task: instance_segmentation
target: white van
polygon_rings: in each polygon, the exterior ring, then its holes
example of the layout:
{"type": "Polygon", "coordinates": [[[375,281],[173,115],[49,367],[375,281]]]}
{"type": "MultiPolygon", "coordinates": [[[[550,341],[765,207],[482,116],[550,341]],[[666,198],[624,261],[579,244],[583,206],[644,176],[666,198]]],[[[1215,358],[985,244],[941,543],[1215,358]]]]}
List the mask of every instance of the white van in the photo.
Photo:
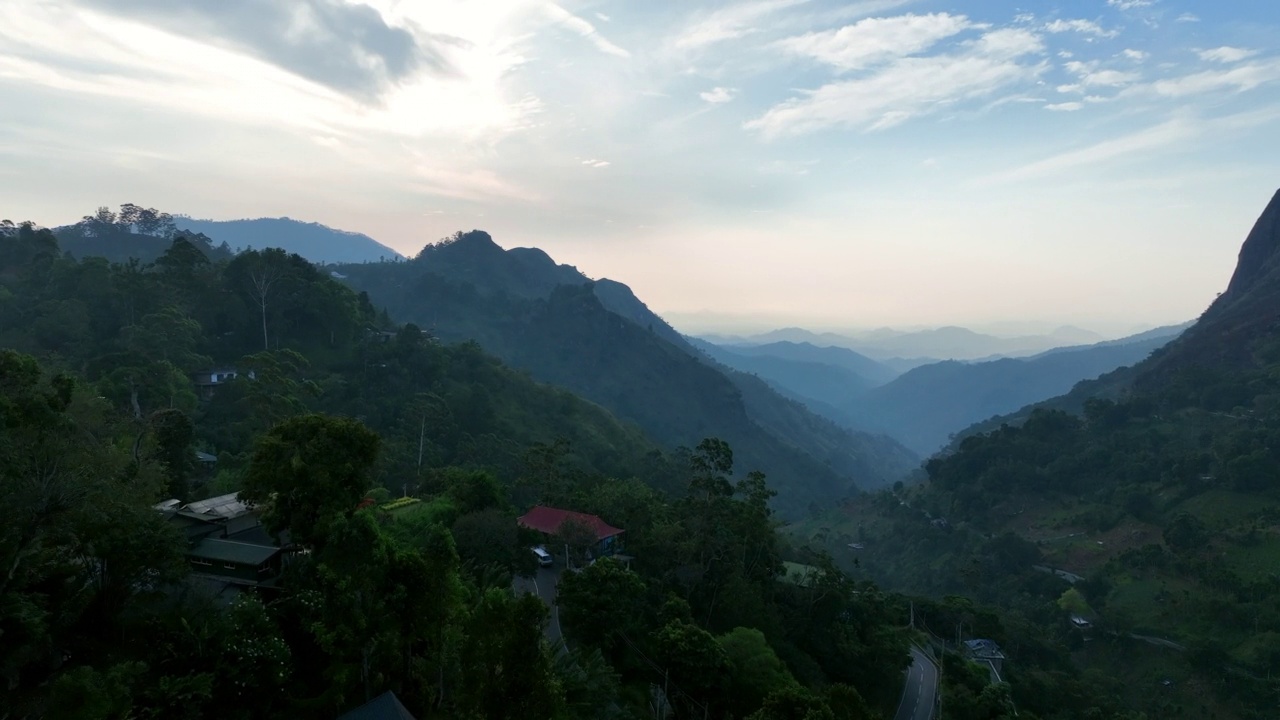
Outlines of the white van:
{"type": "Polygon", "coordinates": [[[539,565],[542,567],[550,567],[553,563],[553,556],[542,546],[532,547],[531,550],[538,559],[539,565]]]}

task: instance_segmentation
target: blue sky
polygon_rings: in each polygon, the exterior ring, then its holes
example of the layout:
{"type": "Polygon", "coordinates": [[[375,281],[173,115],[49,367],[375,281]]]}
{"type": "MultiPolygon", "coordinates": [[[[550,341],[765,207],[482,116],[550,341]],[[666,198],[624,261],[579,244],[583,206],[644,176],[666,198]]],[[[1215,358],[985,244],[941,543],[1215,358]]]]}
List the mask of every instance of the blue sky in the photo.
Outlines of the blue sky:
{"type": "Polygon", "coordinates": [[[311,0],[36,0],[0,6],[0,216],[52,225],[72,221],[101,204],[133,202],[203,217],[289,216],[367,233],[407,254],[458,229],[486,228],[503,246],[536,245],[592,276],[618,278],[683,330],[739,330],[795,324],[826,328],[1013,322],[1070,323],[1109,332],[1193,318],[1226,285],[1240,242],[1280,182],[1275,159],[1280,141],[1280,5],[1265,1],[1077,0],[1072,2],[747,0],[743,2],[311,0]]]}

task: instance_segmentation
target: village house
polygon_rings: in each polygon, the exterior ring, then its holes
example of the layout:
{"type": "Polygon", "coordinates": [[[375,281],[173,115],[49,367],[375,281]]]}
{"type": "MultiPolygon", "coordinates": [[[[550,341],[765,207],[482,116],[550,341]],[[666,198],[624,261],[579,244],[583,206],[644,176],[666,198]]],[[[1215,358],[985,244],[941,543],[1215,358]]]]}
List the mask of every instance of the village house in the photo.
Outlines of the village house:
{"type": "Polygon", "coordinates": [[[168,522],[180,530],[188,542],[185,554],[191,569],[193,584],[200,584],[216,597],[230,598],[246,587],[273,588],[283,569],[287,552],[266,531],[253,509],[232,493],[186,504],[176,500],[168,500],[154,506],[168,522]]]}
{"type": "MultiPolygon", "coordinates": [[[[213,369],[201,371],[193,374],[193,382],[203,398],[207,399],[213,395],[217,388],[226,384],[239,377],[239,373],[236,369],[229,367],[219,367],[213,369]]],[[[251,371],[245,375],[250,379],[254,379],[254,373],[251,371]]]]}
{"type": "Polygon", "coordinates": [[[973,639],[964,642],[964,652],[966,656],[975,662],[986,666],[989,670],[993,682],[1001,682],[1002,663],[1005,658],[997,643],[988,639],[973,639]]]}
{"type": "MultiPolygon", "coordinates": [[[[625,531],[610,525],[598,516],[539,505],[517,519],[518,526],[540,532],[547,542],[563,538],[562,530],[566,524],[575,524],[581,526],[594,535],[594,543],[585,549],[589,560],[602,557],[617,556],[621,550],[621,536],[625,531]]],[[[624,561],[631,559],[625,556],[620,556],[624,561]]]]}

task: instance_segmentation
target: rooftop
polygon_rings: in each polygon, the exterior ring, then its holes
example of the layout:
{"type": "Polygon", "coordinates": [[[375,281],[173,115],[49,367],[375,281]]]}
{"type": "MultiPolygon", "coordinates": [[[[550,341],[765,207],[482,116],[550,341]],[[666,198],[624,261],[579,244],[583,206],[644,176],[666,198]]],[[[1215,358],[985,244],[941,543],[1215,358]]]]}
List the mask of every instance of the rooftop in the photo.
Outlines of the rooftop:
{"type": "Polygon", "coordinates": [[[198,543],[195,547],[188,551],[187,556],[209,560],[256,566],[265,563],[282,550],[278,547],[218,539],[206,538],[198,543]]]}
{"type": "Polygon", "coordinates": [[[597,541],[602,540],[622,534],[624,530],[610,526],[598,516],[544,506],[535,506],[529,512],[517,519],[518,525],[552,535],[557,534],[564,523],[572,521],[581,524],[594,531],[597,541]]]}
{"type": "Polygon", "coordinates": [[[414,716],[406,709],[393,692],[387,691],[363,705],[340,716],[337,720],[417,720],[414,716]]]}
{"type": "Polygon", "coordinates": [[[212,515],[229,518],[238,516],[250,512],[250,507],[238,499],[238,492],[189,503],[184,506],[183,510],[197,514],[212,515]]]}
{"type": "Polygon", "coordinates": [[[974,657],[983,658],[1003,659],[1004,657],[997,643],[988,639],[975,639],[965,641],[964,643],[967,649],[974,657]]]}

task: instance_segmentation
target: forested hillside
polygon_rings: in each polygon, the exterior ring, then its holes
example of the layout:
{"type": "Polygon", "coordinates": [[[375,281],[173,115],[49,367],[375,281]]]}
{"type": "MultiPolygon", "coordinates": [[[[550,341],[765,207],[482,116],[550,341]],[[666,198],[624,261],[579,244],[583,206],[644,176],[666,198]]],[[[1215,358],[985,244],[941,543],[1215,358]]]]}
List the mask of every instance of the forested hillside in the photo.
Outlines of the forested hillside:
{"type": "Polygon", "coordinates": [[[315,222],[303,222],[285,217],[230,220],[211,220],[179,216],[174,219],[175,226],[182,230],[217,238],[236,250],[273,247],[298,254],[313,262],[322,264],[339,263],[382,262],[402,259],[399,253],[364,234],[334,229],[315,222]]]}
{"type": "Polygon", "coordinates": [[[778,489],[777,508],[793,518],[813,505],[893,482],[915,466],[916,457],[889,439],[847,431],[782,397],[755,378],[713,366],[618,283],[593,283],[572,267],[557,264],[535,248],[504,251],[485,233],[476,231],[426,247],[416,259],[403,263],[341,266],[340,273],[397,317],[418,323],[446,341],[473,340],[513,366],[530,372],[535,378],[567,388],[636,423],[665,446],[689,445],[708,435],[722,437],[738,449],[744,465],[767,471],[778,489]]]}
{"type": "Polygon", "coordinates": [[[1280,617],[1275,600],[1280,591],[1276,570],[1280,557],[1280,401],[1280,241],[1278,194],[1245,242],[1230,286],[1189,331],[1135,367],[1077,388],[1070,396],[1025,413],[1021,423],[969,435],[927,465],[928,483],[900,494],[856,503],[803,528],[801,532],[856,533],[868,550],[859,557],[862,570],[893,587],[932,594],[963,592],[992,605],[1031,616],[1049,602],[1091,623],[1091,644],[1080,647],[1082,664],[1125,679],[1131,700],[1157,717],[1272,718],[1280,686],[1280,617]]]}
{"type": "MultiPolygon", "coordinates": [[[[152,264],[64,256],[48,230],[0,224],[0,495],[13,517],[0,535],[0,628],[6,642],[0,704],[12,718],[240,717],[332,717],[390,689],[420,718],[646,718],[656,697],[680,716],[766,720],[889,717],[897,706],[908,642],[923,640],[909,628],[911,601],[843,575],[826,553],[792,545],[775,531],[772,482],[756,471],[737,475],[732,447],[716,438],[670,453],[596,406],[504,367],[474,343],[446,344],[413,325],[396,326],[370,303],[296,255],[268,249],[215,260],[180,234],[152,264]],[[153,503],[236,491],[257,509],[288,560],[280,580],[217,602],[185,557],[190,543],[153,503]],[[556,603],[569,649],[547,643],[548,610],[536,596],[512,593],[512,577],[532,571],[531,536],[516,527],[515,515],[539,501],[599,514],[626,528],[629,569],[606,559],[564,579],[556,603]],[[195,449],[216,460],[217,471],[196,467],[195,449]]],[[[1012,718],[1008,688],[948,653],[945,693],[952,718],[1012,718]]],[[[1088,688],[1069,670],[1047,684],[1103,718],[1128,718],[1106,689],[1088,688]]],[[[1075,717],[1032,703],[1019,717],[1075,717]]],[[[920,612],[951,612],[918,598],[920,612]]],[[[1046,663],[1061,664],[1046,645],[1046,663]]]]}

